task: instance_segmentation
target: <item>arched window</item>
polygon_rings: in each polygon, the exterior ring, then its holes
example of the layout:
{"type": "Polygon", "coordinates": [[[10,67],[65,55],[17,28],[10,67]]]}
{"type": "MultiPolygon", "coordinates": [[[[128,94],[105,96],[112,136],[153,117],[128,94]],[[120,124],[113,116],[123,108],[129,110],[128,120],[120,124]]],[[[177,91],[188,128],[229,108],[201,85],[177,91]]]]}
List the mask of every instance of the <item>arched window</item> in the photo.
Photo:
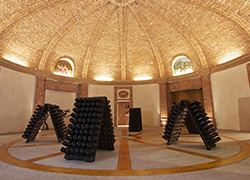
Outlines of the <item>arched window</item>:
{"type": "Polygon", "coordinates": [[[53,74],[64,76],[73,77],[74,71],[74,65],[71,59],[67,58],[60,58],[55,65],[53,74]]]}
{"type": "Polygon", "coordinates": [[[175,76],[191,73],[193,72],[191,61],[186,57],[184,56],[179,56],[175,58],[172,63],[173,75],[175,76]]]}

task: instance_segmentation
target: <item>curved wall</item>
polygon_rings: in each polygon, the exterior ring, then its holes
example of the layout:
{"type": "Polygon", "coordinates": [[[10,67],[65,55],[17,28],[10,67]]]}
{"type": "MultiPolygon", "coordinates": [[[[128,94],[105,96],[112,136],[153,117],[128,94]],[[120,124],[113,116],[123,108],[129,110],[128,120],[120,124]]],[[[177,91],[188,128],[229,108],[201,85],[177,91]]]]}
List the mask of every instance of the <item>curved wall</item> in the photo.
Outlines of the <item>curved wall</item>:
{"type": "Polygon", "coordinates": [[[134,99],[133,100],[135,109],[137,107],[141,107],[142,115],[142,125],[145,126],[160,126],[160,95],[159,84],[150,84],[146,85],[135,85],[133,86],[133,90],[134,96],[133,94],[134,99]]]}
{"type": "MultiPolygon", "coordinates": [[[[242,123],[240,120],[240,112],[245,113],[239,104],[242,98],[250,97],[249,84],[248,76],[246,66],[247,63],[240,65],[218,72],[211,74],[211,82],[213,99],[214,111],[214,115],[216,120],[217,128],[222,129],[241,130],[240,125],[242,123]]],[[[250,102],[248,102],[248,107],[250,107],[250,102]]],[[[250,122],[250,120],[248,120],[248,125],[250,122]]],[[[246,106],[246,102],[245,103],[246,106]]]]}
{"type": "Polygon", "coordinates": [[[2,67],[0,67],[0,85],[1,83],[0,92],[0,133],[19,132],[25,129],[30,118],[33,113],[34,101],[35,94],[36,78],[35,76],[15,71],[2,67]]]}
{"type": "MultiPolygon", "coordinates": [[[[211,88],[213,99],[214,112],[217,128],[222,129],[243,130],[250,131],[249,110],[245,106],[250,107],[250,93],[249,89],[250,65],[249,61],[246,63],[215,72],[210,75],[211,81],[211,88]],[[248,67],[249,74],[246,72],[248,67]]],[[[4,67],[0,66],[0,81],[1,85],[0,92],[0,120],[1,124],[0,129],[0,134],[12,132],[20,132],[24,130],[33,113],[36,85],[36,76],[20,72],[4,67]]],[[[48,80],[45,84],[45,103],[50,103],[59,105],[63,110],[68,109],[72,110],[74,102],[76,96],[84,97],[88,95],[89,97],[98,96],[107,96],[111,103],[112,114],[114,111],[114,89],[115,85],[101,85],[93,84],[81,86],[71,83],[66,84],[62,82],[48,80]],[[54,89],[50,87],[51,83],[59,87],[54,89]],[[70,86],[74,87],[73,90],[65,88],[64,86],[70,86]]],[[[160,126],[160,103],[162,98],[167,99],[169,98],[165,96],[160,96],[162,93],[166,94],[166,83],[160,83],[164,85],[160,94],[160,84],[154,83],[156,84],[134,85],[130,85],[133,89],[133,107],[142,107],[142,114],[143,126],[160,126]]],[[[52,124],[49,124],[51,129],[52,124]]]]}

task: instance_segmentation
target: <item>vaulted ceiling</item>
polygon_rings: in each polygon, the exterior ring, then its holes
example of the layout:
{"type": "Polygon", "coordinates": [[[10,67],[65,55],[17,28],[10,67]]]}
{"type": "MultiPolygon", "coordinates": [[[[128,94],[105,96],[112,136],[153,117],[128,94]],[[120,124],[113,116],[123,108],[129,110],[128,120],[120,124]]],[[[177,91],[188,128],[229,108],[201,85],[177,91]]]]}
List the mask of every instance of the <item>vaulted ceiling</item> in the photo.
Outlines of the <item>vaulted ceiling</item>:
{"type": "Polygon", "coordinates": [[[172,60],[178,56],[186,56],[191,60],[194,72],[198,73],[246,54],[250,54],[250,2],[246,0],[0,0],[0,57],[8,61],[18,63],[43,74],[48,77],[52,74],[56,62],[62,57],[71,58],[75,66],[74,79],[86,81],[92,81],[97,77],[105,77],[110,78],[115,82],[129,82],[138,77],[150,77],[154,80],[160,80],[173,76],[172,67],[172,60]]]}

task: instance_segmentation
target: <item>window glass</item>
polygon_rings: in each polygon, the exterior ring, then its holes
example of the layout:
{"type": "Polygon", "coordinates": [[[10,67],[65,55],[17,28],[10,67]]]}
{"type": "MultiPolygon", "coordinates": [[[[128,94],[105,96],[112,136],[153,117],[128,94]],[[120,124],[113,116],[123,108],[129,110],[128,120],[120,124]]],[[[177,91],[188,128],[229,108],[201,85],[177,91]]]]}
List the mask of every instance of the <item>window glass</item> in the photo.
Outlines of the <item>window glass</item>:
{"type": "Polygon", "coordinates": [[[53,74],[55,74],[65,76],[73,77],[74,69],[74,65],[72,61],[68,58],[62,58],[56,63],[53,74]]]}
{"type": "Polygon", "coordinates": [[[184,56],[180,56],[176,57],[173,61],[172,65],[173,71],[174,76],[176,76],[186,74],[193,72],[191,61],[186,57],[184,56]]]}

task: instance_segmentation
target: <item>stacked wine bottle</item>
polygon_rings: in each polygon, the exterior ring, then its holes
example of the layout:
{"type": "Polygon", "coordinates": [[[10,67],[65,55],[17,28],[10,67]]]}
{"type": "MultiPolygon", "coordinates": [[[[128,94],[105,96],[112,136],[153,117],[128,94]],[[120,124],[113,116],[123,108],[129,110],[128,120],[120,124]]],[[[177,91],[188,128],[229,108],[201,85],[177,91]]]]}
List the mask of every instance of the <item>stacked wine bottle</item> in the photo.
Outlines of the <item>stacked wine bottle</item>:
{"type": "Polygon", "coordinates": [[[185,108],[180,104],[174,103],[174,104],[172,107],[168,122],[165,128],[165,133],[164,131],[163,139],[168,140],[167,144],[173,144],[177,142],[178,140],[183,127],[185,120],[184,120],[186,113],[183,109],[185,108]]]}
{"type": "Polygon", "coordinates": [[[61,110],[59,106],[55,105],[47,104],[42,105],[44,106],[38,105],[34,112],[31,119],[30,119],[29,123],[22,136],[23,138],[27,139],[26,142],[27,143],[31,141],[34,141],[41,127],[46,121],[49,115],[48,112],[50,112],[51,119],[53,123],[54,128],[57,136],[58,141],[60,142],[64,139],[66,128],[64,121],[64,118],[65,114],[63,110],[61,110]]]}
{"type": "Polygon", "coordinates": [[[25,130],[23,135],[21,136],[25,139],[27,139],[26,142],[27,143],[31,141],[34,141],[42,125],[46,120],[48,116],[48,108],[46,104],[42,106],[41,105],[37,105],[37,107],[34,112],[28,124],[26,129],[25,130]]]}
{"type": "Polygon", "coordinates": [[[221,140],[213,125],[207,116],[204,109],[201,105],[201,103],[196,101],[192,101],[190,102],[186,100],[182,100],[179,104],[175,103],[172,107],[165,130],[163,137],[163,139],[168,140],[167,144],[169,145],[170,144],[177,143],[179,137],[184,123],[186,121],[186,124],[192,125],[194,130],[199,133],[205,145],[208,150],[216,146],[215,143],[221,140]]]}
{"type": "Polygon", "coordinates": [[[219,135],[211,122],[207,116],[207,114],[202,106],[200,102],[195,101],[191,101],[190,103],[187,101],[183,101],[183,103],[188,110],[189,115],[193,121],[196,126],[196,130],[197,128],[202,139],[205,144],[207,149],[210,150],[214,147],[217,145],[215,143],[221,140],[221,138],[217,136],[219,135]]]}
{"type": "Polygon", "coordinates": [[[115,141],[114,134],[114,129],[112,120],[111,116],[112,116],[110,107],[112,107],[109,105],[110,101],[108,99],[104,108],[103,120],[101,126],[100,134],[99,136],[98,149],[109,150],[114,150],[114,145],[115,141]]]}
{"type": "Polygon", "coordinates": [[[65,153],[65,159],[69,160],[73,159],[78,160],[82,160],[87,162],[91,162],[95,161],[97,147],[102,148],[100,149],[114,150],[114,141],[113,123],[112,123],[110,106],[108,104],[109,102],[106,97],[95,97],[91,98],[76,98],[73,110],[75,112],[71,114],[70,124],[68,125],[67,136],[66,134],[65,139],[62,144],[67,147],[62,147],[61,151],[65,153]]]}
{"type": "Polygon", "coordinates": [[[62,142],[60,141],[64,140],[64,136],[66,135],[66,130],[67,128],[64,122],[64,115],[65,115],[64,111],[60,109],[60,107],[56,105],[52,105],[48,104],[48,107],[50,115],[54,128],[55,131],[57,136],[58,142],[62,142]]]}

